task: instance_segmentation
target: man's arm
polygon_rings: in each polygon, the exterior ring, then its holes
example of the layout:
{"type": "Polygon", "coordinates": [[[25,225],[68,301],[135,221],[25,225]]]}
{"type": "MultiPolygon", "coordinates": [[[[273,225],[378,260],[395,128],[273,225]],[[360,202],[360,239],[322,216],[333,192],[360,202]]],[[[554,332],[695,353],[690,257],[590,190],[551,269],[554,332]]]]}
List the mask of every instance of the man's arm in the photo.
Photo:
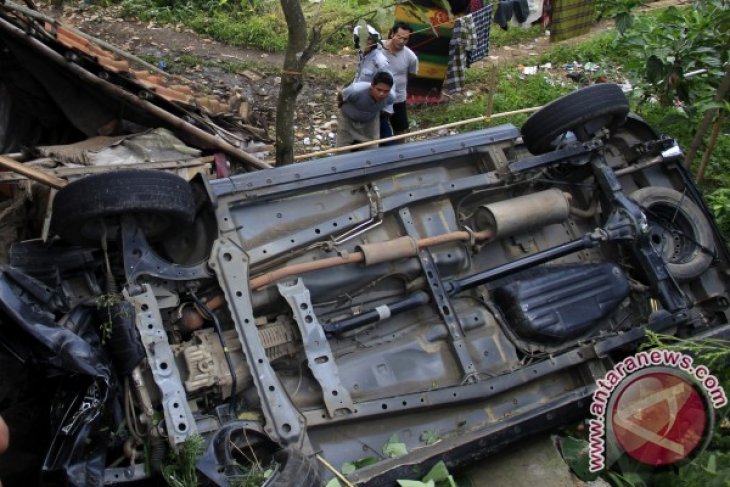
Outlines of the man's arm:
{"type": "Polygon", "coordinates": [[[417,56],[413,51],[406,47],[409,57],[408,68],[408,72],[412,74],[416,74],[418,70],[419,66],[419,62],[417,56]]]}
{"type": "Polygon", "coordinates": [[[341,95],[343,102],[347,101],[348,99],[355,90],[355,84],[357,83],[351,83],[351,84],[347,86],[341,91],[341,95]]]}

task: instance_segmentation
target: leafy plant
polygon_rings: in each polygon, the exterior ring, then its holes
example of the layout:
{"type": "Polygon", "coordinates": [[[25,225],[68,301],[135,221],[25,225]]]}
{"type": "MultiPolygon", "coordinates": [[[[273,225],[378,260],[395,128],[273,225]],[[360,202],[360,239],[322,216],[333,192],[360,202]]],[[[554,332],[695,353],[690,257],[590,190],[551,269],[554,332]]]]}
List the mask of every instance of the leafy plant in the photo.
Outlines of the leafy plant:
{"type": "Polygon", "coordinates": [[[366,466],[372,465],[378,462],[378,459],[374,457],[367,457],[351,462],[347,462],[343,464],[341,468],[341,472],[345,475],[352,473],[358,469],[362,468],[366,466]]]}
{"type": "Polygon", "coordinates": [[[726,237],[730,237],[730,188],[720,188],[708,194],[706,198],[714,214],[721,231],[726,237]]]}
{"type": "Polygon", "coordinates": [[[575,438],[571,436],[559,437],[558,440],[562,455],[565,461],[578,478],[584,481],[593,481],[598,477],[598,473],[589,472],[589,443],[585,439],[575,438]]]}
{"type": "Polygon", "coordinates": [[[507,45],[511,45],[533,41],[545,34],[542,27],[538,25],[534,25],[527,28],[512,28],[507,30],[497,29],[491,29],[490,34],[490,46],[494,47],[498,47],[507,45]]]}
{"type": "MultiPolygon", "coordinates": [[[[162,24],[182,24],[199,33],[207,35],[216,40],[233,45],[240,45],[280,53],[286,48],[288,36],[286,23],[279,2],[263,0],[185,0],[181,1],[167,0],[122,0],[123,14],[162,24]]],[[[326,51],[335,52],[351,45],[352,26],[342,27],[350,20],[354,24],[359,17],[365,16],[371,24],[377,25],[383,31],[389,27],[388,22],[392,20],[392,13],[387,9],[395,3],[384,0],[337,0],[333,2],[302,2],[303,9],[307,17],[320,24],[330,26],[332,31],[323,36],[322,48],[326,51]]]]}
{"type": "Polygon", "coordinates": [[[686,104],[693,105],[711,98],[729,60],[727,47],[730,43],[730,11],[722,0],[697,0],[691,8],[670,7],[655,14],[636,17],[631,27],[615,40],[617,44],[629,51],[624,66],[641,80],[648,95],[653,95],[664,106],[672,105],[677,100],[686,104]],[[704,76],[687,76],[691,73],[701,69],[707,70],[704,76]]]}
{"type": "Polygon", "coordinates": [[[440,436],[438,431],[434,430],[427,430],[422,432],[419,439],[427,445],[431,445],[434,444],[440,440],[440,436]]]}
{"type": "Polygon", "coordinates": [[[647,0],[597,0],[595,7],[595,14],[596,20],[607,19],[614,19],[619,30],[622,31],[627,27],[631,25],[632,19],[631,12],[647,3],[647,0]]]}
{"type": "Polygon", "coordinates": [[[716,373],[721,383],[724,387],[730,386],[730,371],[727,366],[730,361],[730,347],[728,341],[719,339],[693,339],[676,337],[671,335],[658,334],[647,329],[646,334],[647,339],[641,348],[649,348],[660,347],[665,349],[678,351],[692,355],[697,363],[703,364],[716,373]]]}
{"type": "Polygon", "coordinates": [[[449,472],[444,462],[442,461],[438,461],[421,480],[411,480],[405,479],[396,481],[400,487],[458,487],[453,477],[449,472]]]}
{"type": "Polygon", "coordinates": [[[105,319],[99,323],[99,329],[101,337],[101,343],[103,344],[111,339],[114,314],[114,307],[122,301],[122,295],[118,293],[112,293],[108,294],[103,294],[98,297],[96,301],[97,310],[103,311],[105,315],[105,319]]]}
{"type": "Polygon", "coordinates": [[[405,455],[408,453],[407,449],[406,444],[400,441],[398,433],[394,433],[384,445],[382,449],[383,455],[389,458],[397,458],[405,455]]]}
{"type": "Polygon", "coordinates": [[[198,485],[196,466],[197,457],[203,452],[204,445],[204,441],[201,436],[196,434],[189,437],[185,442],[178,446],[177,452],[171,451],[168,462],[162,469],[162,475],[166,483],[171,487],[194,487],[198,485]]]}

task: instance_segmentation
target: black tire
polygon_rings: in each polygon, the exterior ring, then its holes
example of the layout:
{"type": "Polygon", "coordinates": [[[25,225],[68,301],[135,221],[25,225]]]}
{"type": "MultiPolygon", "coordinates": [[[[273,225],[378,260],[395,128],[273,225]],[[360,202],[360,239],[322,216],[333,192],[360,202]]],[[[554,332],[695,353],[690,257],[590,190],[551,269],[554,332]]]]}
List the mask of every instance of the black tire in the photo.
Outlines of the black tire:
{"type": "Polygon", "coordinates": [[[299,449],[287,448],[279,451],[273,456],[277,464],[277,468],[273,475],[264,483],[262,487],[288,487],[292,486],[305,487],[320,487],[321,481],[317,464],[314,459],[306,456],[299,449]]]}
{"type": "Polygon", "coordinates": [[[192,223],[195,216],[195,209],[193,193],[190,186],[184,179],[165,172],[146,170],[125,170],[88,176],[70,184],[57,193],[54,200],[51,229],[65,240],[80,244],[99,244],[103,229],[102,222],[107,225],[107,232],[113,231],[121,214],[134,214],[148,239],[153,239],[165,236],[192,223]]]}
{"type": "Polygon", "coordinates": [[[708,220],[697,205],[679,191],[662,187],[646,187],[633,192],[630,197],[642,207],[650,224],[652,242],[664,260],[671,275],[679,281],[687,281],[698,277],[708,269],[712,262],[715,249],[712,228],[708,220]]]}
{"type": "Polygon", "coordinates": [[[557,137],[569,131],[574,132],[579,140],[583,141],[591,139],[599,129],[616,127],[623,122],[629,112],[629,102],[619,86],[614,84],[596,84],[584,88],[564,96],[550,103],[534,114],[524,123],[521,130],[523,141],[530,152],[534,154],[540,154],[548,152],[553,148],[551,144],[557,137]]]}

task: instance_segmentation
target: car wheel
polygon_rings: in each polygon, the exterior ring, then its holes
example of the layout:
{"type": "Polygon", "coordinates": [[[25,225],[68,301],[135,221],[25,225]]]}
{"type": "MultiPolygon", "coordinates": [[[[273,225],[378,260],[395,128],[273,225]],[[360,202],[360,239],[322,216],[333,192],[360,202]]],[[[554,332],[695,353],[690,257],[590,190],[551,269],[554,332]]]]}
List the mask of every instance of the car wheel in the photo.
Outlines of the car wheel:
{"type": "Polygon", "coordinates": [[[521,131],[524,143],[530,152],[534,154],[542,154],[553,149],[552,143],[557,137],[570,131],[574,133],[579,140],[584,141],[589,140],[601,129],[614,127],[622,123],[629,112],[629,102],[619,86],[612,84],[596,84],[568,94],[550,103],[534,114],[523,124],[521,131]]]}
{"type": "Polygon", "coordinates": [[[660,187],[647,187],[638,190],[631,194],[631,198],[641,206],[645,213],[651,228],[651,242],[665,261],[668,270],[676,280],[685,281],[696,278],[708,269],[713,260],[714,248],[712,229],[707,219],[698,206],[682,193],[673,189],[660,187]]]}
{"type": "Polygon", "coordinates": [[[69,242],[81,244],[98,244],[106,225],[108,235],[112,235],[118,223],[118,217],[124,214],[131,214],[137,216],[137,222],[149,239],[164,237],[192,223],[195,216],[194,198],[191,187],[184,179],[165,172],[145,170],[125,170],[88,176],[72,183],[60,190],[54,198],[51,226],[53,231],[69,242]]]}

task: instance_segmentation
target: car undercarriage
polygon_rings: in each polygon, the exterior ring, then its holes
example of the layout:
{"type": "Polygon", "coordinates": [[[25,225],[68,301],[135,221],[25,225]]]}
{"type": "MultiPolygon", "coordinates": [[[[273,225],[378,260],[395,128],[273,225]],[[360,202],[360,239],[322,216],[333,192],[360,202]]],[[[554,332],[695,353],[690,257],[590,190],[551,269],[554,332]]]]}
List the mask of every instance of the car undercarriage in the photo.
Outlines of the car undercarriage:
{"type": "Polygon", "coordinates": [[[728,332],[728,250],[672,139],[655,133],[643,120],[628,112],[628,102],[618,86],[605,84],[581,89],[544,107],[519,129],[510,125],[216,179],[198,175],[190,181],[159,171],[114,171],[77,179],[54,196],[49,239],[15,243],[0,278],[3,344],[20,359],[44,368],[57,386],[50,415],[52,435],[40,476],[48,484],[123,483],[159,475],[165,454],[200,435],[205,442],[196,463],[200,478],[210,485],[228,485],[243,476],[253,457],[275,468],[266,485],[318,485],[333,476],[318,458],[336,467],[372,457],[370,464],[347,475],[357,485],[390,485],[398,478],[418,478],[439,459],[453,467],[488,455],[519,439],[585,417],[594,385],[616,361],[636,350],[648,330],[684,337],[725,337],[728,332]],[[395,434],[408,452],[390,459],[382,448],[395,434]]]}

